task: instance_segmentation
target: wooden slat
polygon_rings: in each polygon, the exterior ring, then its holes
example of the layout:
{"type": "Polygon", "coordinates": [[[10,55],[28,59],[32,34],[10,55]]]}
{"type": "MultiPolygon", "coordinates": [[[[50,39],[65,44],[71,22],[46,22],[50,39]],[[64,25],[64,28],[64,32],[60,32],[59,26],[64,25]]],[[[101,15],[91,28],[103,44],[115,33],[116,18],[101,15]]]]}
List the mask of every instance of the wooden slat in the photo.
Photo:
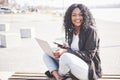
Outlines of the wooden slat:
{"type": "Polygon", "coordinates": [[[120,76],[103,76],[102,79],[120,79],[120,76]]]}
{"type": "Polygon", "coordinates": [[[119,79],[120,80],[120,74],[103,74],[102,79],[117,79],[118,80],[119,79]]]}
{"type": "Polygon", "coordinates": [[[50,80],[45,74],[41,73],[30,73],[26,72],[28,73],[24,72],[16,72],[7,80],[50,80]]]}
{"type": "Polygon", "coordinates": [[[50,80],[46,77],[31,77],[19,76],[13,76],[8,79],[10,80],[50,80]]]}
{"type": "Polygon", "coordinates": [[[16,73],[11,76],[22,76],[31,77],[29,76],[33,77],[31,76],[38,77],[43,77],[47,76],[43,73],[34,74],[32,73],[33,74],[28,73],[30,74],[24,73],[19,74],[21,73],[17,74],[19,73],[16,74],[16,73]]]}
{"type": "Polygon", "coordinates": [[[103,76],[120,76],[120,74],[103,74],[103,76]]]}
{"type": "Polygon", "coordinates": [[[103,74],[102,78],[98,79],[99,80],[120,80],[120,74],[103,74]]]}
{"type": "Polygon", "coordinates": [[[49,78],[43,73],[35,73],[21,72],[16,72],[7,80],[56,80],[53,78],[49,78]]]}
{"type": "Polygon", "coordinates": [[[100,80],[120,80],[120,79],[97,79],[100,80]]]}
{"type": "MultiPolygon", "coordinates": [[[[33,73],[29,72],[31,73],[27,72],[16,72],[7,80],[54,80],[56,79],[51,79],[47,77],[44,73],[33,73]]],[[[105,74],[102,76],[103,77],[97,80],[120,80],[120,74],[105,74]]]]}
{"type": "Polygon", "coordinates": [[[31,72],[15,72],[15,74],[43,74],[43,73],[31,72]]]}

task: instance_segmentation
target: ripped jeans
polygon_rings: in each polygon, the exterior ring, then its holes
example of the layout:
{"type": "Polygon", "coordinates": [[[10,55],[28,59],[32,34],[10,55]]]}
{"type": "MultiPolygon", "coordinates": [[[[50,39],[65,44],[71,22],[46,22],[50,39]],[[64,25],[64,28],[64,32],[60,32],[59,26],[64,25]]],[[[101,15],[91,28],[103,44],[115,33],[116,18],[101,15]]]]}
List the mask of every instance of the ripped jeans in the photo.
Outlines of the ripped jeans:
{"type": "Polygon", "coordinates": [[[59,74],[62,76],[66,75],[69,71],[70,72],[77,78],[81,80],[88,80],[88,66],[86,62],[85,62],[81,59],[73,54],[67,52],[63,54],[62,54],[59,59],[60,60],[57,60],[51,57],[46,54],[44,54],[43,59],[46,65],[50,72],[55,71],[53,70],[58,70],[59,74]]]}

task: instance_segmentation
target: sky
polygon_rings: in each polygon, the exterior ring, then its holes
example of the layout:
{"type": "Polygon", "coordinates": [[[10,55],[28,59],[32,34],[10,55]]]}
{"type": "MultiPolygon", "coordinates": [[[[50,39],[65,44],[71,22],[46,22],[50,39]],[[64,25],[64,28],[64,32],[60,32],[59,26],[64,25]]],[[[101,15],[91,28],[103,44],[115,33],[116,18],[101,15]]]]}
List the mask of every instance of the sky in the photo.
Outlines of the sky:
{"type": "Polygon", "coordinates": [[[37,6],[38,5],[46,6],[55,7],[66,7],[72,4],[73,3],[82,3],[88,6],[104,5],[109,4],[116,4],[120,3],[120,0],[13,0],[9,0],[9,2],[14,3],[14,1],[17,1],[15,2],[23,6],[24,4],[27,5],[37,6]]]}

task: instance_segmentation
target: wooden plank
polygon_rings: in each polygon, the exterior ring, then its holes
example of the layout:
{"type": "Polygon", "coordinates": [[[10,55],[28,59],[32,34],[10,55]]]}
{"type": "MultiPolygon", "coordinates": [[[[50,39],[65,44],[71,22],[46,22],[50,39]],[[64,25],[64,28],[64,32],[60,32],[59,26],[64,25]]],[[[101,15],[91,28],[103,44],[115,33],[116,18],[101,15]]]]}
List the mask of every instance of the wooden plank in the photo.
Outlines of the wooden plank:
{"type": "Polygon", "coordinates": [[[116,80],[120,79],[120,74],[103,74],[102,78],[100,79],[118,79],[116,80]]]}
{"type": "Polygon", "coordinates": [[[103,74],[103,76],[120,76],[120,74],[112,74],[108,73],[110,74],[103,74]]]}
{"type": "Polygon", "coordinates": [[[7,80],[54,80],[56,79],[52,78],[51,79],[47,77],[44,73],[30,73],[26,72],[28,73],[24,72],[16,72],[7,80]]]}
{"type": "Polygon", "coordinates": [[[9,80],[50,80],[46,77],[31,77],[19,76],[13,76],[8,79],[9,80]]]}
{"type": "Polygon", "coordinates": [[[28,73],[19,74],[21,73],[17,74],[16,73],[11,76],[26,76],[31,77],[29,76],[33,77],[31,76],[38,77],[42,77],[43,75],[43,77],[47,76],[43,73],[35,74],[29,74],[31,73],[27,74],[28,73]]]}
{"type": "Polygon", "coordinates": [[[120,76],[103,76],[102,79],[120,79],[120,76]]]}
{"type": "Polygon", "coordinates": [[[102,78],[98,79],[99,80],[120,80],[120,74],[103,74],[102,78]]]}
{"type": "Polygon", "coordinates": [[[120,79],[97,79],[100,80],[120,80],[120,79]]]}
{"type": "MultiPolygon", "coordinates": [[[[56,79],[52,78],[51,79],[47,77],[44,73],[38,73],[24,72],[16,72],[7,80],[54,80],[56,79]]],[[[103,77],[97,80],[120,80],[120,74],[105,74],[102,76],[103,77]]]]}
{"type": "Polygon", "coordinates": [[[44,74],[44,73],[32,72],[15,72],[15,74],[44,74]]]}

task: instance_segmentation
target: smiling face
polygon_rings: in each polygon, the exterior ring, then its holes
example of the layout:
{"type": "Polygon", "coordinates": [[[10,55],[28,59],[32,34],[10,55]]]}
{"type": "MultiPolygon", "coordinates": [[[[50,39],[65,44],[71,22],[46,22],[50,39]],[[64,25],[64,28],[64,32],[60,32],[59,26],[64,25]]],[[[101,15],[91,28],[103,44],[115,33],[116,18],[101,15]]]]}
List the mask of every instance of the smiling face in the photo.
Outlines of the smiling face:
{"type": "Polygon", "coordinates": [[[71,17],[72,23],[74,26],[75,27],[80,27],[82,23],[83,19],[83,17],[80,9],[79,8],[75,8],[72,13],[71,17]]]}

